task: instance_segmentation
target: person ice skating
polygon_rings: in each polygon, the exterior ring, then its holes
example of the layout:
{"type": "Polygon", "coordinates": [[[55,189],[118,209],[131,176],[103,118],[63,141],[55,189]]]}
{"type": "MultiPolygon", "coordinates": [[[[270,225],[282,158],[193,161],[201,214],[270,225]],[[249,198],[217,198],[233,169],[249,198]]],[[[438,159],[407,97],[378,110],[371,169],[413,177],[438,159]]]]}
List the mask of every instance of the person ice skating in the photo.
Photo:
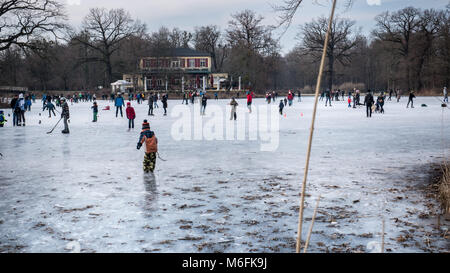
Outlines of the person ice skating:
{"type": "Polygon", "coordinates": [[[27,96],[25,99],[25,107],[26,111],[31,111],[31,107],[32,103],[31,96],[27,96]]]}
{"type": "Polygon", "coordinates": [[[154,108],[159,108],[158,104],[157,103],[157,102],[159,98],[159,96],[155,93],[153,97],[154,108]]]}
{"type": "Polygon", "coordinates": [[[413,103],[414,103],[413,99],[415,98],[414,91],[410,91],[409,98],[407,105],[407,108],[409,108],[409,104],[411,103],[411,108],[414,108],[413,103]]]}
{"type": "Polygon", "coordinates": [[[283,110],[285,106],[285,103],[284,105],[283,100],[280,100],[279,109],[280,116],[281,115],[283,115],[283,110]]]}
{"type": "Polygon", "coordinates": [[[4,111],[0,110],[0,127],[4,127],[4,125],[7,121],[4,115],[4,111]]]}
{"type": "Polygon", "coordinates": [[[373,95],[372,95],[370,90],[368,90],[368,92],[366,96],[365,97],[364,103],[366,106],[366,111],[367,117],[371,117],[372,115],[372,108],[374,101],[373,95]]]}
{"type": "Polygon", "coordinates": [[[215,97],[215,100],[218,100],[218,93],[216,92],[214,93],[215,97]]]}
{"type": "Polygon", "coordinates": [[[252,113],[252,109],[251,109],[253,97],[254,93],[253,92],[249,92],[247,95],[247,108],[249,109],[249,113],[252,113]]]}
{"type": "Polygon", "coordinates": [[[18,123],[17,126],[25,126],[25,110],[26,112],[25,105],[25,101],[23,95],[24,94],[19,94],[19,97],[17,101],[15,106],[17,118],[18,123]]]}
{"type": "Polygon", "coordinates": [[[330,91],[328,88],[325,93],[326,102],[325,105],[326,107],[329,101],[329,105],[332,106],[331,103],[331,96],[330,91]]]}
{"type": "Polygon", "coordinates": [[[13,119],[13,127],[17,125],[18,125],[18,116],[16,110],[16,106],[18,99],[18,95],[15,95],[13,99],[11,100],[10,105],[12,111],[13,119]]]}
{"type": "Polygon", "coordinates": [[[154,98],[152,94],[150,94],[148,100],[148,104],[149,108],[148,113],[149,116],[153,116],[154,115],[153,112],[154,107],[153,100],[154,98]]]}
{"type": "Polygon", "coordinates": [[[120,111],[121,117],[123,117],[122,107],[126,106],[125,105],[124,100],[121,94],[122,93],[119,93],[115,100],[116,112],[116,119],[118,116],[119,109],[120,111]]]}
{"type": "Polygon", "coordinates": [[[69,117],[70,119],[69,107],[67,102],[65,98],[61,98],[62,105],[62,109],[61,118],[65,119],[64,120],[64,130],[61,132],[64,134],[68,134],[70,133],[68,123],[69,117]]]}
{"type": "Polygon", "coordinates": [[[381,93],[379,97],[377,99],[379,110],[380,113],[384,114],[384,108],[383,108],[385,101],[385,97],[383,93],[381,93]]]}
{"type": "Polygon", "coordinates": [[[298,98],[298,102],[301,102],[301,90],[298,90],[297,94],[298,98]]]}
{"type": "Polygon", "coordinates": [[[234,117],[234,120],[237,120],[237,114],[236,112],[238,104],[234,97],[233,97],[230,103],[231,107],[231,115],[230,119],[231,121],[234,117]]]}
{"type": "Polygon", "coordinates": [[[397,102],[398,104],[401,98],[401,92],[398,88],[396,92],[397,96],[396,94],[397,100],[397,102]]]}
{"type": "Polygon", "coordinates": [[[98,108],[97,102],[95,100],[92,107],[91,107],[93,110],[93,121],[91,122],[97,122],[98,108]]]}
{"type": "Polygon", "coordinates": [[[390,88],[388,101],[392,101],[391,100],[393,94],[393,90],[391,89],[390,88]]]}
{"type": "Polygon", "coordinates": [[[162,100],[161,100],[163,104],[164,114],[165,117],[167,115],[168,101],[168,96],[169,95],[165,94],[162,96],[162,100]]]}
{"type": "Polygon", "coordinates": [[[351,108],[353,106],[351,105],[352,101],[351,96],[349,96],[348,99],[348,108],[351,108]]]}
{"type": "Polygon", "coordinates": [[[134,120],[136,117],[135,111],[133,107],[131,107],[131,103],[129,102],[127,102],[126,114],[127,118],[129,121],[129,130],[134,129],[134,120]]]}
{"type": "Polygon", "coordinates": [[[294,97],[293,96],[292,92],[290,90],[287,97],[289,105],[289,107],[291,107],[293,102],[294,97]]]}
{"type": "Polygon", "coordinates": [[[48,103],[44,106],[42,111],[45,111],[47,108],[49,112],[49,118],[51,118],[51,116],[52,112],[54,116],[56,116],[55,111],[54,112],[55,107],[53,103],[51,102],[46,102],[48,103]]]}
{"type": "Polygon", "coordinates": [[[206,108],[207,104],[208,97],[205,95],[202,96],[201,105],[201,115],[205,115],[206,108]]]}
{"type": "Polygon", "coordinates": [[[447,87],[444,87],[443,92],[444,97],[443,101],[447,103],[448,103],[448,94],[447,87]]]}
{"type": "Polygon", "coordinates": [[[158,151],[158,140],[156,137],[154,132],[150,130],[150,124],[145,119],[142,125],[142,129],[139,140],[137,144],[137,149],[139,150],[145,142],[145,149],[146,147],[145,154],[143,164],[143,169],[145,173],[154,172],[155,167],[156,163],[156,154],[158,151]]]}

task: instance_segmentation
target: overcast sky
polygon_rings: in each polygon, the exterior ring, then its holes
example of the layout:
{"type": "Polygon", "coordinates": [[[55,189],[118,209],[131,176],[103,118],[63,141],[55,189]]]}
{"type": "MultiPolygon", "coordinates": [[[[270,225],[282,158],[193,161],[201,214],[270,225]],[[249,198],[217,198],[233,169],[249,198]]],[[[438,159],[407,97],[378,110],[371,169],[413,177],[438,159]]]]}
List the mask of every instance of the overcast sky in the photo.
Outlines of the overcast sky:
{"type": "MultiPolygon", "coordinates": [[[[146,23],[149,32],[158,30],[162,25],[170,28],[177,27],[183,30],[192,31],[195,26],[211,25],[211,24],[220,26],[222,30],[226,29],[231,14],[247,9],[253,10],[265,18],[263,23],[269,25],[276,24],[277,15],[270,5],[282,4],[283,0],[125,0],[59,0],[65,3],[70,23],[78,27],[90,8],[96,7],[115,8],[123,8],[130,12],[132,16],[146,23]]],[[[444,9],[450,0],[355,0],[353,5],[349,11],[340,6],[336,13],[341,17],[345,17],[355,20],[357,26],[361,28],[363,34],[369,35],[375,25],[374,17],[385,11],[394,11],[409,6],[420,8],[427,8],[444,9]]],[[[314,0],[304,0],[303,5],[295,17],[293,24],[280,41],[282,52],[286,53],[294,47],[298,42],[296,38],[300,25],[322,15],[328,16],[332,1],[324,0],[319,1],[323,5],[313,4],[314,0]]],[[[338,5],[344,2],[343,0],[338,0],[338,5]]]]}

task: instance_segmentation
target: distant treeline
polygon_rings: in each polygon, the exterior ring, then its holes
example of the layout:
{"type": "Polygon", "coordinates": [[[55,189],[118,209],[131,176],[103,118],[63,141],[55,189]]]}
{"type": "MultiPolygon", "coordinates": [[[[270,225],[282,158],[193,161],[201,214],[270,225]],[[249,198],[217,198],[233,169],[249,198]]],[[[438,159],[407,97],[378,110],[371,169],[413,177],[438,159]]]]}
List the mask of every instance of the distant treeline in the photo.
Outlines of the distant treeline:
{"type": "MultiPolygon", "coordinates": [[[[109,88],[111,82],[122,78],[123,73],[137,72],[139,56],[159,56],[168,48],[187,47],[211,53],[214,72],[228,72],[235,80],[240,76],[245,87],[261,93],[270,90],[284,90],[301,88],[311,93],[316,83],[320,55],[327,26],[327,18],[319,17],[301,26],[298,36],[298,45],[288,53],[282,56],[277,38],[277,29],[262,23],[263,17],[248,9],[231,15],[227,27],[223,30],[214,25],[196,27],[192,32],[177,28],[171,29],[164,27],[155,32],[148,32],[145,24],[133,18],[123,9],[92,8],[84,19],[82,25],[76,28],[65,23],[64,6],[55,1],[40,0],[32,1],[34,5],[48,3],[42,8],[49,9],[50,15],[43,20],[38,20],[42,13],[33,17],[32,12],[24,10],[23,19],[27,22],[36,20],[34,27],[40,31],[14,39],[15,32],[21,31],[18,24],[16,30],[13,24],[0,34],[0,85],[13,86],[25,86],[32,90],[94,90],[100,86],[109,88]],[[37,26],[42,22],[46,23],[41,29],[37,26]]],[[[379,90],[400,89],[406,92],[410,89],[417,91],[439,91],[450,83],[450,4],[443,10],[429,9],[425,10],[409,7],[395,11],[382,13],[375,18],[376,26],[368,37],[360,33],[355,21],[339,17],[334,20],[327,55],[323,89],[344,89],[379,90]]],[[[0,14],[0,19],[18,20],[5,12],[0,14]]],[[[14,14],[20,17],[20,10],[14,14]]]]}

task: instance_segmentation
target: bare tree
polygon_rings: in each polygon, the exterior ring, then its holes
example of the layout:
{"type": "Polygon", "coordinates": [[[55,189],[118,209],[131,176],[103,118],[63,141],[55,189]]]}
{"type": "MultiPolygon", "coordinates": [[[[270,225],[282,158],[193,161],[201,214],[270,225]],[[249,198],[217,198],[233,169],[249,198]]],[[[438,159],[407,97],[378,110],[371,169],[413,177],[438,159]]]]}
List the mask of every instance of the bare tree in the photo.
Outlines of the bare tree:
{"type": "MultiPolygon", "coordinates": [[[[355,22],[348,19],[335,18],[333,21],[327,49],[328,72],[328,82],[327,87],[331,90],[333,85],[334,75],[334,69],[335,61],[339,61],[343,65],[347,64],[350,60],[351,56],[351,49],[356,46],[359,36],[357,35],[353,35],[355,22]]],[[[302,46],[306,51],[311,53],[319,58],[322,51],[328,26],[328,21],[326,17],[321,17],[306,24],[301,27],[301,34],[303,35],[302,46]]]]}
{"type": "MultiPolygon", "coordinates": [[[[301,4],[302,4],[306,1],[303,0],[283,0],[283,3],[280,5],[272,5],[273,10],[278,13],[278,23],[277,27],[284,27],[285,32],[290,26],[291,25],[295,15],[300,8],[301,4]]],[[[352,5],[353,1],[354,0],[345,0],[344,3],[344,7],[348,8],[352,5]]],[[[328,2],[324,0],[311,0],[312,3],[320,5],[323,2],[328,2]]]]}
{"type": "Polygon", "coordinates": [[[411,60],[410,51],[412,41],[414,34],[418,29],[420,25],[420,19],[419,21],[420,11],[413,7],[408,7],[393,13],[385,12],[377,16],[375,19],[377,23],[377,29],[373,31],[374,36],[383,41],[390,42],[398,46],[396,50],[400,56],[402,56],[404,60],[404,68],[406,76],[406,86],[408,90],[411,88],[411,76],[410,78],[411,71],[410,64],[411,60]]]}
{"type": "Polygon", "coordinates": [[[175,27],[169,35],[169,39],[171,43],[171,46],[175,48],[187,48],[191,47],[189,45],[193,37],[193,34],[187,31],[183,31],[175,27]]]}
{"type": "Polygon", "coordinates": [[[273,45],[273,40],[271,36],[272,29],[270,27],[262,25],[261,22],[264,18],[261,16],[257,16],[255,12],[250,10],[245,10],[232,15],[232,20],[228,21],[227,37],[228,43],[233,46],[237,45],[245,48],[251,51],[257,52],[261,52],[266,49],[273,45]]]}
{"type": "Polygon", "coordinates": [[[204,26],[195,28],[194,39],[193,38],[195,49],[206,52],[210,53],[213,61],[213,66],[215,71],[217,71],[218,65],[218,58],[217,54],[218,48],[218,44],[220,40],[221,34],[218,26],[213,25],[209,26],[204,26]]]}
{"type": "Polygon", "coordinates": [[[10,48],[13,44],[22,47],[32,47],[37,45],[29,42],[44,35],[51,34],[57,38],[59,33],[65,26],[63,20],[66,18],[63,6],[56,1],[48,0],[2,0],[0,3],[0,51],[10,48]]]}
{"type": "Polygon", "coordinates": [[[86,35],[89,39],[79,39],[80,35],[71,35],[73,39],[97,51],[101,56],[101,61],[106,65],[106,84],[108,85],[112,82],[113,74],[113,68],[111,60],[113,54],[120,49],[121,42],[133,36],[143,36],[145,32],[145,25],[138,21],[133,20],[128,12],[123,9],[115,9],[107,10],[103,8],[93,8],[85,18],[82,24],[82,33],[86,35]]]}

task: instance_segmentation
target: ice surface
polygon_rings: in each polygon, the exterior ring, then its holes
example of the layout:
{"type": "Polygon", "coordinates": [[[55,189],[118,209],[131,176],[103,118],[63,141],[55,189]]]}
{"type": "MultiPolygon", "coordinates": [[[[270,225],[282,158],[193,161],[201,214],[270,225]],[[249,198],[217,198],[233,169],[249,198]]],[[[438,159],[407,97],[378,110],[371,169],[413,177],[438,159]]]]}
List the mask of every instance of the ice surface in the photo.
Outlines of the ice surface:
{"type": "MultiPolygon", "coordinates": [[[[298,218],[298,209],[313,102],[313,97],[304,97],[302,102],[285,108],[286,117],[280,117],[280,146],[275,152],[260,152],[260,141],[174,141],[170,129],[177,118],[170,116],[170,109],[182,101],[169,101],[169,116],[162,116],[162,108],[155,109],[155,117],[147,117],[147,105],[133,103],[137,113],[136,128],[128,133],[126,118],[115,118],[115,111],[100,111],[111,102],[99,101],[99,123],[92,123],[91,102],[71,105],[70,135],[61,134],[62,124],[51,134],[46,134],[59,119],[54,117],[49,119],[45,111],[40,117],[40,103],[33,104],[31,112],[26,112],[27,126],[12,128],[12,116],[5,127],[0,129],[0,212],[0,252],[70,252],[78,244],[83,252],[294,252],[298,218]],[[159,140],[160,155],[166,162],[158,160],[154,176],[144,175],[142,170],[143,150],[137,151],[136,146],[143,118],[148,119],[159,140]]],[[[309,250],[313,252],[372,252],[380,249],[382,218],[386,224],[385,247],[393,252],[416,252],[449,250],[449,245],[435,227],[436,218],[423,219],[418,215],[437,211],[437,203],[422,191],[428,176],[421,168],[440,159],[449,152],[449,113],[436,98],[417,97],[414,109],[406,109],[406,100],[386,102],[384,115],[376,114],[370,119],[365,118],[365,108],[350,109],[345,102],[334,102],[331,108],[320,102],[315,130],[307,189],[304,230],[305,239],[318,194],[322,196],[309,250]],[[428,107],[419,107],[424,102],[428,107]]],[[[229,100],[209,101],[207,106],[218,105],[224,108],[229,100]]],[[[238,100],[240,107],[246,109],[245,100],[238,100]]],[[[253,104],[262,105],[265,101],[257,98],[253,104]]]]}

